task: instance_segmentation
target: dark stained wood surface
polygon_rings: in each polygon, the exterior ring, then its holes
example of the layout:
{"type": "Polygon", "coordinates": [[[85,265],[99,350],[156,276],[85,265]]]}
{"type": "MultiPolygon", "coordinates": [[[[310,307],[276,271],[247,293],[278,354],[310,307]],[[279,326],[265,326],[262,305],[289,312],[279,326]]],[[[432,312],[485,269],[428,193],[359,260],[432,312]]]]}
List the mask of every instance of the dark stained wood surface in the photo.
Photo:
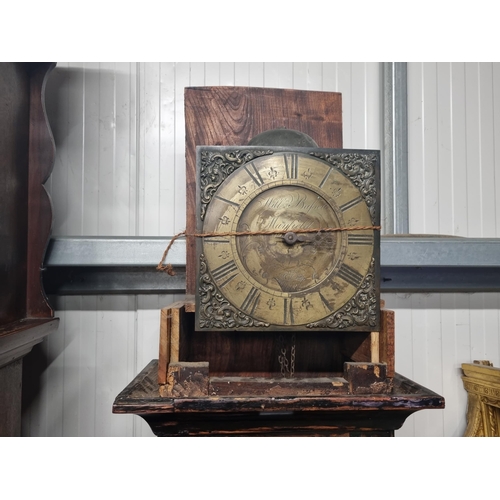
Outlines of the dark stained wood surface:
{"type": "Polygon", "coordinates": [[[390,310],[382,310],[381,315],[380,349],[380,362],[387,363],[387,377],[393,377],[395,372],[395,312],[390,310]]]}
{"type": "Polygon", "coordinates": [[[0,437],[13,436],[19,436],[21,433],[21,419],[19,418],[21,413],[22,367],[22,358],[8,364],[0,369],[0,387],[5,389],[0,391],[0,437]]]}
{"type": "Polygon", "coordinates": [[[44,104],[45,83],[55,63],[14,63],[0,63],[0,242],[2,269],[0,280],[0,396],[0,436],[20,434],[22,371],[23,357],[38,343],[58,326],[58,320],[53,318],[53,311],[48,303],[41,280],[44,254],[48,243],[52,221],[52,213],[50,200],[43,186],[53,167],[55,150],[51,132],[46,119],[44,104]]]}
{"type": "Polygon", "coordinates": [[[113,405],[113,413],[138,415],[145,419],[157,436],[244,436],[261,435],[354,436],[392,436],[395,430],[401,427],[408,416],[419,410],[444,408],[444,398],[398,374],[394,378],[394,386],[390,394],[281,397],[236,397],[224,396],[188,398],[160,397],[157,381],[158,361],[153,359],[130,384],[116,398],[113,405]]]}
{"type": "Polygon", "coordinates": [[[53,316],[53,310],[49,304],[43,288],[40,271],[50,235],[52,224],[52,210],[50,198],[43,184],[46,182],[52,171],[55,159],[55,145],[51,130],[46,116],[44,99],[46,82],[49,74],[55,66],[55,63],[33,63],[29,65],[30,77],[29,161],[28,206],[28,230],[29,240],[27,256],[27,316],[33,318],[45,318],[53,316]]]}
{"type": "MultiPolygon", "coordinates": [[[[349,361],[370,363],[372,359],[370,332],[324,332],[306,331],[293,334],[273,332],[195,332],[194,327],[194,319],[193,296],[187,296],[183,299],[161,310],[159,365],[158,381],[160,385],[167,383],[167,367],[170,362],[209,362],[211,377],[233,376],[238,377],[281,376],[281,367],[278,359],[282,348],[286,348],[287,358],[291,362],[291,348],[295,345],[295,374],[300,377],[329,377],[342,376],[344,369],[344,363],[349,361]]],[[[392,378],[394,374],[394,311],[381,310],[382,326],[380,334],[379,361],[387,364],[387,377],[392,378]]]]}
{"type": "MultiPolygon", "coordinates": [[[[186,230],[189,235],[195,232],[196,187],[196,145],[247,145],[252,138],[265,131],[277,128],[286,128],[298,130],[311,136],[321,148],[342,148],[342,106],[340,93],[283,89],[274,89],[250,87],[192,87],[185,89],[187,212],[186,230]]],[[[195,294],[195,238],[187,237],[186,276],[186,289],[188,294],[195,294]]]]}
{"type": "Polygon", "coordinates": [[[0,324],[6,324],[26,317],[26,277],[28,204],[29,118],[30,86],[25,69],[20,65],[12,63],[0,63],[0,176],[0,246],[2,257],[2,270],[0,286],[0,324]]]}

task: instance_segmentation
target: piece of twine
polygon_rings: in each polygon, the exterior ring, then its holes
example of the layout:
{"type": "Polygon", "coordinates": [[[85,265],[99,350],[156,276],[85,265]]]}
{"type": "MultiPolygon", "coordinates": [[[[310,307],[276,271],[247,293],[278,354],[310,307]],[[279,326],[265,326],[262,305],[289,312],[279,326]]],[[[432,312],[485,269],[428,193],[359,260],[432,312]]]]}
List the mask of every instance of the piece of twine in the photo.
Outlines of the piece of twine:
{"type": "MultiPolygon", "coordinates": [[[[191,236],[192,237],[206,238],[208,237],[243,236],[267,235],[280,234],[285,234],[291,231],[287,230],[250,231],[234,232],[227,232],[195,233],[188,235],[185,230],[173,236],[169,244],[166,248],[160,261],[156,268],[158,271],[167,272],[171,277],[176,274],[173,268],[172,264],[163,264],[173,244],[178,238],[191,236]]],[[[292,231],[297,234],[304,233],[334,232],[345,231],[372,230],[380,230],[382,226],[351,226],[353,227],[304,229],[296,229],[292,231]]]]}

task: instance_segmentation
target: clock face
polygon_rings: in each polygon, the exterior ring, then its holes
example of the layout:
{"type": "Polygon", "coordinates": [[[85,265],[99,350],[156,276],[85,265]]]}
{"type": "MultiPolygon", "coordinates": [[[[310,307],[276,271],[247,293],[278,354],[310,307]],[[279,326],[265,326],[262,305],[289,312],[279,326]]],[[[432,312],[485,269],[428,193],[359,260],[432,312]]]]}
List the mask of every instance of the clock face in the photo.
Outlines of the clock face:
{"type": "Polygon", "coordinates": [[[198,283],[196,313],[196,329],[305,331],[309,329],[370,331],[378,329],[379,290],[378,281],[379,233],[374,227],[379,224],[378,167],[378,152],[358,152],[297,148],[241,148],[204,147],[198,149],[199,178],[198,193],[199,197],[197,228],[198,283]]]}

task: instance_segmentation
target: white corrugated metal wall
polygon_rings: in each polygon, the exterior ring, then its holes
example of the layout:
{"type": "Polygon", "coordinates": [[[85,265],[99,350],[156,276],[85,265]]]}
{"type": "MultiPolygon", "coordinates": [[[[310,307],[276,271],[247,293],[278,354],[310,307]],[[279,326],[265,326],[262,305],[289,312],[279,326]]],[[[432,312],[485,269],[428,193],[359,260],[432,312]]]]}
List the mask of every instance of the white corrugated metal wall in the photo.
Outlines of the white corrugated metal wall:
{"type": "MultiPolygon", "coordinates": [[[[412,234],[437,234],[476,237],[500,237],[500,200],[497,196],[500,186],[500,164],[495,152],[500,146],[500,64],[496,63],[408,63],[409,228],[412,234]]],[[[461,436],[465,428],[466,395],[461,382],[461,363],[486,358],[500,366],[499,322],[500,296],[495,293],[457,294],[430,294],[392,295],[387,298],[388,305],[397,311],[396,364],[398,371],[443,395],[446,400],[446,410],[417,412],[407,420],[399,435],[434,436],[461,436]]]]}
{"type": "MultiPolygon", "coordinates": [[[[382,148],[382,64],[374,63],[59,63],[47,85],[47,109],[57,145],[56,165],[47,185],[54,203],[54,236],[168,236],[185,228],[183,91],[186,86],[217,85],[246,85],[342,92],[343,100],[344,148],[382,148]]],[[[494,150],[494,120],[500,120],[496,91],[500,69],[499,64],[408,64],[410,216],[410,232],[495,236],[500,223],[495,203],[494,150]]],[[[41,346],[48,365],[42,375],[38,397],[32,402],[23,420],[23,434],[34,436],[146,436],[152,434],[139,417],[113,415],[110,408],[115,397],[150,360],[158,356],[159,309],[178,297],[170,296],[144,296],[57,297],[54,304],[61,321],[60,329],[41,346]]],[[[399,372],[445,396],[447,409],[422,411],[411,417],[397,434],[404,436],[459,436],[465,428],[465,396],[459,376],[460,363],[484,357],[499,364],[498,323],[499,300],[497,294],[413,295],[385,295],[387,306],[396,310],[396,365],[399,372]]]]}

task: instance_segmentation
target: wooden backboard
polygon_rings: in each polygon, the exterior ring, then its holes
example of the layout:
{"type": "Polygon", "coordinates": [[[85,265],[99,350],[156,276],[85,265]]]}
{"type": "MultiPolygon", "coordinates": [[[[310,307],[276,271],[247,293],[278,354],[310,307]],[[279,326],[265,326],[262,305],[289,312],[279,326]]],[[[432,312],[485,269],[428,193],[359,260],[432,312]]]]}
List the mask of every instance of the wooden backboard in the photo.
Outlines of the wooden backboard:
{"type": "MultiPolygon", "coordinates": [[[[300,131],[312,137],[320,148],[342,148],[342,106],[340,93],[330,92],[248,87],[191,87],[185,89],[187,209],[186,229],[187,235],[195,233],[196,185],[196,145],[247,145],[252,138],[265,131],[278,128],[286,128],[300,131]]],[[[186,245],[187,249],[186,264],[186,294],[195,294],[195,238],[187,236],[186,245]]]]}

